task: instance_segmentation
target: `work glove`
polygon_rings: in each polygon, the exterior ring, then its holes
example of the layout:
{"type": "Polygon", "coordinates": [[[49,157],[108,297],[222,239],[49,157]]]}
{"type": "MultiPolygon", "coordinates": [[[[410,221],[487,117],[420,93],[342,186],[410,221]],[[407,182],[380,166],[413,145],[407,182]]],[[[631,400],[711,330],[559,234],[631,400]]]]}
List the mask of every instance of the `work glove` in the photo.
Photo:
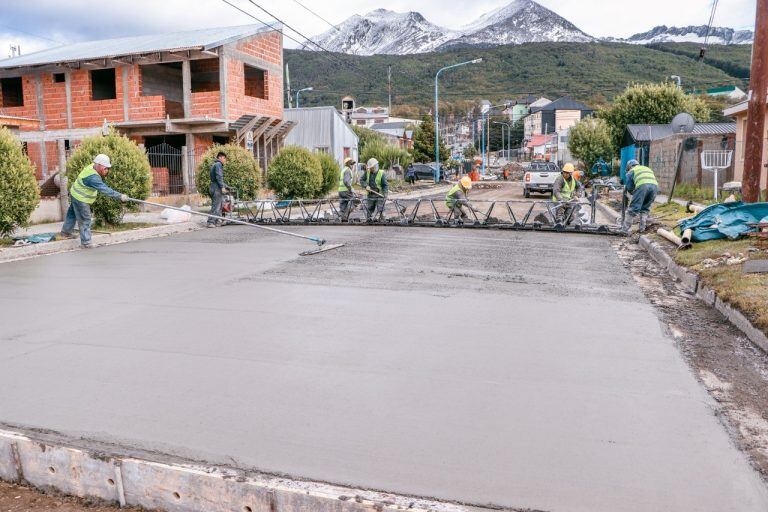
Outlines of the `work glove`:
{"type": "Polygon", "coordinates": [[[230,191],[229,190],[227,187],[222,187],[222,193],[226,194],[230,191]]]}
{"type": "Polygon", "coordinates": [[[120,201],[123,202],[128,202],[129,198],[129,196],[125,194],[121,194],[120,197],[120,201]]]}

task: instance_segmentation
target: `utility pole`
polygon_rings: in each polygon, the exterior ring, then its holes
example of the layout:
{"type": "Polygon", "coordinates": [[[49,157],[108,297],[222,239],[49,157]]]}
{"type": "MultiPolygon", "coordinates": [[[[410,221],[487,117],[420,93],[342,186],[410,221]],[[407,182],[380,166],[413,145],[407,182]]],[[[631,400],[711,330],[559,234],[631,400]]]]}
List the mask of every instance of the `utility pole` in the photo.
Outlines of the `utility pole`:
{"type": "Polygon", "coordinates": [[[292,98],[290,86],[290,82],[289,69],[288,65],[286,62],[285,69],[286,92],[288,108],[292,108],[292,98]]]}
{"type": "Polygon", "coordinates": [[[745,156],[743,176],[743,201],[750,203],[759,201],[761,176],[765,171],[762,166],[763,140],[765,132],[766,100],[768,85],[768,0],[756,0],[756,19],[750,76],[750,86],[748,104],[747,126],[745,140],[745,156]]]}
{"type": "Polygon", "coordinates": [[[388,117],[392,117],[392,92],[391,71],[391,65],[388,65],[388,117]]]}

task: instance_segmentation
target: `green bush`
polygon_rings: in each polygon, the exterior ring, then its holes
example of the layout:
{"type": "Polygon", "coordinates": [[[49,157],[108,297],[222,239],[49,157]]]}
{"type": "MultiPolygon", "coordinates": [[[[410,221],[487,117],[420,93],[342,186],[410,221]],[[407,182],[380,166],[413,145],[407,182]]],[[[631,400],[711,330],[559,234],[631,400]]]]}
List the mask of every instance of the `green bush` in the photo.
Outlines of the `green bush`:
{"type": "Polygon", "coordinates": [[[227,154],[227,161],[223,169],[225,183],[236,189],[241,200],[252,200],[257,198],[261,182],[261,171],[257,162],[251,152],[241,146],[234,144],[219,145],[215,144],[204,154],[198,166],[198,171],[196,175],[196,185],[198,192],[202,195],[210,197],[210,170],[220,150],[227,154]]]}
{"type": "Polygon", "coordinates": [[[580,160],[584,165],[586,170],[590,171],[596,162],[601,158],[610,162],[613,152],[613,146],[610,129],[607,124],[603,119],[589,117],[582,120],[570,129],[569,136],[568,146],[573,156],[580,160]]]}
{"type": "Polygon", "coordinates": [[[316,157],[306,149],[296,146],[285,146],[273,160],[269,167],[268,180],[268,185],[280,199],[309,198],[320,197],[323,184],[323,171],[320,163],[316,157]]]}
{"type": "MultiPolygon", "coordinates": [[[[112,165],[109,173],[103,180],[110,187],[133,198],[143,200],[149,197],[152,187],[152,173],[146,154],[135,142],[111,129],[109,135],[89,137],[83,140],[67,163],[67,175],[70,186],[84,168],[92,163],[95,156],[102,153],[110,157],[112,165]]],[[[115,199],[99,194],[95,202],[91,206],[95,225],[119,224],[126,210],[137,210],[137,205],[132,203],[122,203],[115,199]]]]}
{"type": "Polygon", "coordinates": [[[337,189],[339,181],[340,171],[341,170],[339,164],[333,156],[327,153],[317,153],[316,156],[322,168],[323,180],[322,187],[320,193],[321,196],[325,196],[332,191],[337,189]]]}
{"type": "Polygon", "coordinates": [[[374,158],[378,160],[382,169],[389,169],[396,165],[400,165],[402,168],[406,168],[409,164],[413,162],[413,156],[407,151],[381,141],[369,142],[361,152],[360,161],[363,163],[367,162],[370,158],[374,158]]]}
{"type": "Polygon", "coordinates": [[[10,234],[18,227],[23,227],[27,225],[30,216],[39,203],[40,196],[33,165],[22,151],[22,147],[8,129],[0,127],[0,236],[10,234]]]}

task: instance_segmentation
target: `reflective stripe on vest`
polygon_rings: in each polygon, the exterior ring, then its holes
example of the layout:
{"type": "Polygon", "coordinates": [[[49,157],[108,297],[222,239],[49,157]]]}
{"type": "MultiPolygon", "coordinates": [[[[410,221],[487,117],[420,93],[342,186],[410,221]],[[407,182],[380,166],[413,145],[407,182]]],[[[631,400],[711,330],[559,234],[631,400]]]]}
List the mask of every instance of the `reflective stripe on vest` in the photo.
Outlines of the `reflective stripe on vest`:
{"type": "Polygon", "coordinates": [[[658,187],[658,182],[653,172],[649,167],[639,165],[632,168],[631,172],[633,173],[635,187],[638,187],[642,185],[649,184],[657,185],[658,187]]]}
{"type": "Polygon", "coordinates": [[[453,208],[455,204],[456,200],[455,196],[460,189],[460,185],[456,184],[451,188],[446,197],[445,203],[448,208],[453,208]]]}
{"type": "MultiPolygon", "coordinates": [[[[348,188],[344,183],[344,178],[345,172],[349,169],[346,167],[342,167],[339,177],[338,192],[346,192],[351,191],[351,188],[348,188]]],[[[350,183],[352,183],[353,177],[350,178],[350,183]]]]}
{"type": "MultiPolygon", "coordinates": [[[[566,200],[570,200],[576,187],[576,180],[573,178],[571,178],[570,181],[564,179],[563,181],[564,185],[560,192],[563,199],[566,200]]],[[[553,192],[553,199],[555,199],[555,196],[553,192]]]]}
{"type": "MultiPolygon", "coordinates": [[[[381,170],[379,170],[376,175],[374,180],[377,192],[381,191],[382,187],[382,183],[384,172],[381,170]]],[[[370,186],[370,171],[366,171],[365,179],[366,185],[370,186]]]]}
{"type": "Polygon", "coordinates": [[[93,175],[98,174],[94,169],[92,164],[84,168],[80,173],[70,189],[70,195],[79,201],[88,204],[93,204],[97,197],[98,193],[96,189],[86,186],[83,180],[88,177],[93,175]]]}

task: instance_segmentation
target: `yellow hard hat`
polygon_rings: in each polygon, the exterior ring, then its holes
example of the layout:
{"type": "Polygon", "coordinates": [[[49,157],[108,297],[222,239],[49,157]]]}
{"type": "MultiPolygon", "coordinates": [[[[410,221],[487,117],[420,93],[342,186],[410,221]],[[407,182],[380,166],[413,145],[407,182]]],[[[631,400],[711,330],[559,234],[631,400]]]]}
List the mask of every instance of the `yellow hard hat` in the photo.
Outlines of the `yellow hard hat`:
{"type": "Polygon", "coordinates": [[[472,187],[472,181],[470,177],[469,176],[465,176],[461,178],[460,182],[461,186],[465,188],[466,189],[471,189],[472,187]]]}
{"type": "Polygon", "coordinates": [[[562,172],[569,173],[573,173],[575,170],[575,168],[573,164],[569,162],[565,164],[562,169],[562,172]]]}
{"type": "Polygon", "coordinates": [[[346,157],[343,162],[343,165],[346,166],[350,164],[351,163],[355,163],[355,161],[354,159],[350,157],[346,157]]]}

